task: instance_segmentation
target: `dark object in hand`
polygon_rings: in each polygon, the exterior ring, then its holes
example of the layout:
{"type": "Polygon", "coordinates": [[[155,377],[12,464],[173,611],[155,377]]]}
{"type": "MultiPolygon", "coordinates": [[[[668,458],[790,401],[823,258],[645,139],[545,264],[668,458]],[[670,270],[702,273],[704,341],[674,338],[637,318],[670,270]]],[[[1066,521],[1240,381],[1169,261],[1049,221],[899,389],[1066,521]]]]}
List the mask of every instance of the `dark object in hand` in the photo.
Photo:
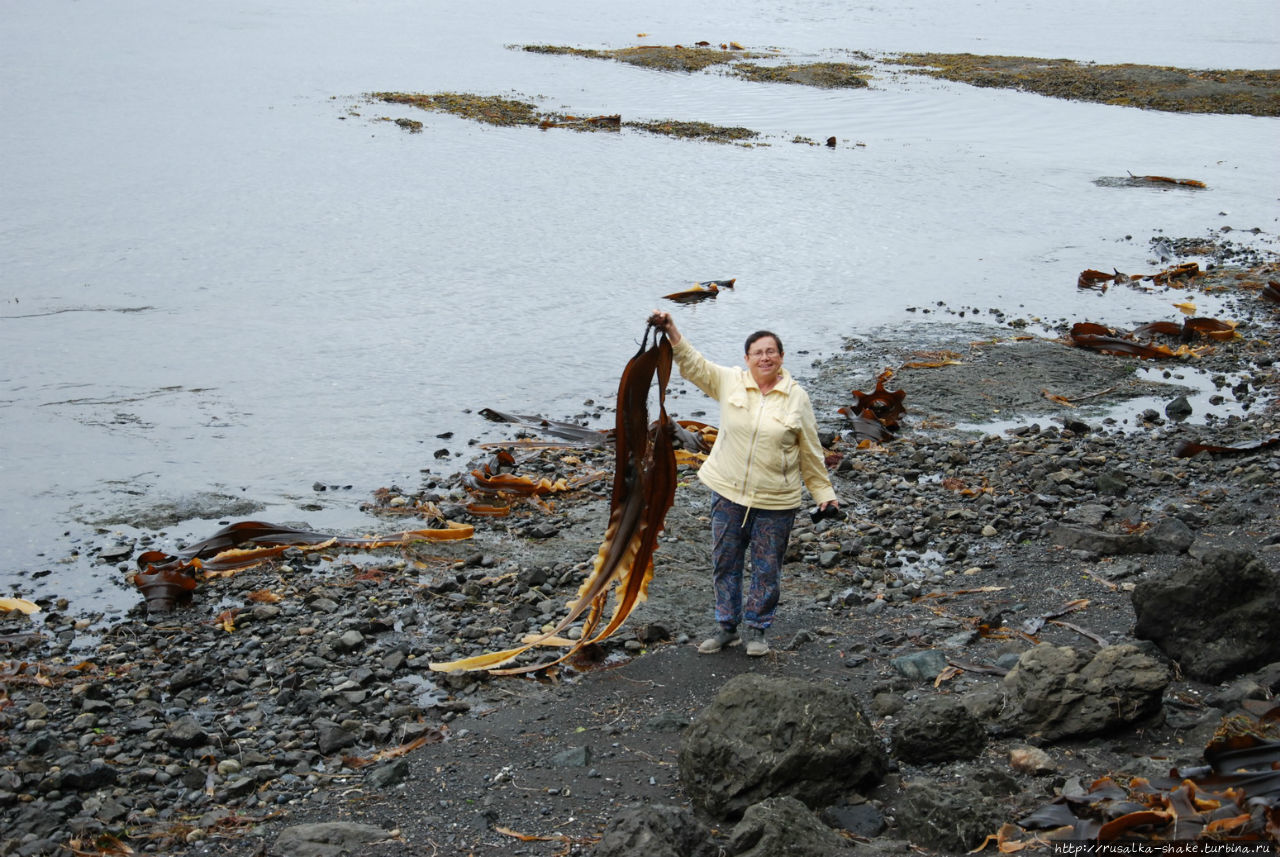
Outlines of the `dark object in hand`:
{"type": "Polygon", "coordinates": [[[828,519],[843,520],[845,516],[844,512],[837,506],[830,506],[824,507],[818,506],[810,510],[809,514],[813,523],[828,519]]]}

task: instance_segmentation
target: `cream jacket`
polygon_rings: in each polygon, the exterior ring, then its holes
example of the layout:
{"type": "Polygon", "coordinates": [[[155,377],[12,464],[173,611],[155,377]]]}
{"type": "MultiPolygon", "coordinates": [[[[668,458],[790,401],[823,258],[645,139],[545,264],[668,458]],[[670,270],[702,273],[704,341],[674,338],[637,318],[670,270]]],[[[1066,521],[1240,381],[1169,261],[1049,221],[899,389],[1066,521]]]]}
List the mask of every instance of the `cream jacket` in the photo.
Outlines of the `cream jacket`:
{"type": "Polygon", "coordinates": [[[783,368],[777,386],[764,397],[747,369],[721,366],[707,361],[683,336],[672,351],[682,375],[721,405],[719,433],[707,461],[699,469],[699,480],[723,497],[746,507],[778,510],[799,508],[802,504],[802,482],[818,505],[836,498],[825,465],[825,454],[817,438],[816,421],[808,395],[783,368]]]}

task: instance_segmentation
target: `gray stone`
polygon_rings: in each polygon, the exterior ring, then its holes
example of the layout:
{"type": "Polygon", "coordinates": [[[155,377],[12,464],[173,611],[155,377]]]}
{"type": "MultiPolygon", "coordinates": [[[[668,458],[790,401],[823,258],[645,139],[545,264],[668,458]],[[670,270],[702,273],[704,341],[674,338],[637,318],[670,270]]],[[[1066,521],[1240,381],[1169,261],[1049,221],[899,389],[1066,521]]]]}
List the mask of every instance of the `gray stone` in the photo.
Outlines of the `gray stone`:
{"type": "Polygon", "coordinates": [[[1162,695],[1170,680],[1169,670],[1164,664],[1130,644],[1107,646],[1091,656],[1070,648],[1041,644],[1025,652],[1003,681],[1011,707],[1005,718],[1026,734],[1053,740],[1065,737],[1099,734],[1145,719],[1160,709],[1162,695]]]}
{"type": "Polygon", "coordinates": [[[963,854],[972,850],[990,833],[998,829],[1004,819],[999,805],[982,793],[975,784],[961,781],[943,785],[930,783],[911,784],[904,787],[897,809],[897,824],[913,844],[947,854],[963,854]]]}
{"type": "Polygon", "coordinates": [[[381,790],[393,787],[407,780],[410,772],[409,761],[403,757],[390,763],[379,766],[365,775],[365,782],[375,789],[381,790]]]}
{"type": "Polygon", "coordinates": [[[380,828],[365,824],[342,822],[312,823],[287,828],[280,833],[270,853],[282,857],[338,857],[361,854],[368,844],[389,838],[391,834],[380,828]]]}
{"type": "Polygon", "coordinates": [[[751,805],[769,797],[790,795],[815,808],[843,798],[850,789],[872,786],[881,780],[888,765],[885,753],[852,692],[826,684],[817,684],[790,677],[770,677],[749,673],[733,677],[683,733],[678,759],[681,782],[692,801],[716,818],[738,818],[751,805]]]}
{"type": "Polygon", "coordinates": [[[822,857],[850,852],[854,844],[824,824],[805,804],[792,797],[782,796],[769,799],[748,808],[730,835],[730,846],[735,857],[822,857]]]}
{"type": "Polygon", "coordinates": [[[191,748],[200,746],[208,742],[208,735],[194,718],[188,715],[182,717],[167,728],[163,736],[165,741],[173,746],[181,748],[191,748]]]}
{"type": "Polygon", "coordinates": [[[358,631],[353,629],[344,632],[338,640],[334,644],[334,648],[339,651],[352,651],[360,647],[364,644],[364,636],[358,631]]]}
{"type": "Polygon", "coordinates": [[[834,806],[825,808],[820,815],[821,820],[830,827],[846,831],[856,836],[869,839],[878,836],[886,828],[886,821],[880,810],[870,803],[834,806]]]}
{"type": "Polygon", "coordinates": [[[948,665],[946,654],[938,650],[926,650],[891,659],[891,664],[899,673],[905,677],[921,681],[933,681],[948,665]]]}
{"type": "Polygon", "coordinates": [[[1199,681],[1217,683],[1280,659],[1280,636],[1274,632],[1280,609],[1280,578],[1252,554],[1223,551],[1208,554],[1199,565],[1184,566],[1165,575],[1150,577],[1139,582],[1131,595],[1136,617],[1135,636],[1152,641],[1167,655],[1178,662],[1185,674],[1199,681]]]}
{"type": "Polygon", "coordinates": [[[988,742],[985,730],[960,699],[951,695],[932,695],[924,698],[902,710],[894,738],[894,753],[901,760],[916,763],[928,763],[977,758],[988,742]]]}
{"type": "Polygon", "coordinates": [[[592,755],[589,747],[585,746],[567,748],[557,753],[552,760],[552,764],[559,767],[585,767],[590,764],[592,755]]]}
{"type": "Polygon", "coordinates": [[[716,857],[721,851],[715,845],[710,830],[687,809],[673,806],[657,805],[631,806],[612,816],[604,828],[600,840],[591,852],[594,857],[716,857]]]}
{"type": "Polygon", "coordinates": [[[659,713],[645,722],[645,728],[651,731],[661,733],[676,733],[688,727],[690,722],[688,718],[674,712],[667,711],[659,713]]]}
{"type": "Polygon", "coordinates": [[[64,771],[61,780],[61,789],[73,791],[91,791],[116,783],[118,779],[117,771],[112,767],[101,762],[96,761],[87,765],[75,766],[64,771]]]}
{"type": "Polygon", "coordinates": [[[1060,523],[1049,524],[1049,536],[1054,544],[1071,549],[1103,555],[1185,553],[1195,540],[1194,534],[1186,524],[1177,518],[1163,518],[1147,532],[1132,534],[1115,534],[1093,529],[1076,527],[1060,523]]]}
{"type": "Polygon", "coordinates": [[[1099,494],[1111,496],[1122,496],[1128,491],[1128,483],[1120,474],[1114,473],[1103,473],[1098,476],[1095,481],[1096,489],[1099,494]]]}
{"type": "Polygon", "coordinates": [[[323,724],[317,728],[317,747],[322,754],[329,755],[351,746],[357,742],[357,736],[339,725],[330,723],[323,724]]]}
{"type": "Polygon", "coordinates": [[[1166,416],[1173,420],[1178,421],[1184,420],[1192,414],[1193,409],[1185,395],[1180,395],[1166,405],[1165,410],[1166,416]]]}

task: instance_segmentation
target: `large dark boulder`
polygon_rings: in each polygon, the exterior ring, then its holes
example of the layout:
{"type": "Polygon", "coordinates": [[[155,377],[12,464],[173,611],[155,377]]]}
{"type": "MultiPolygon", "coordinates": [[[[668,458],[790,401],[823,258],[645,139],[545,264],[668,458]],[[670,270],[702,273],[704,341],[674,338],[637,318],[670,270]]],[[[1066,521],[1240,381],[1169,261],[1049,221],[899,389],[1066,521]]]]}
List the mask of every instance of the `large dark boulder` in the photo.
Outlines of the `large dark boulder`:
{"type": "Polygon", "coordinates": [[[730,835],[730,846],[735,857],[822,857],[850,854],[854,843],[826,825],[806,806],[795,798],[783,796],[770,799],[749,807],[730,835]]]}
{"type": "Polygon", "coordinates": [[[1109,645],[1092,654],[1042,643],[1023,653],[1014,668],[1002,680],[1008,705],[1005,718],[1026,735],[1038,735],[1046,740],[1101,734],[1145,719],[1159,711],[1164,690],[1170,682],[1169,669],[1160,661],[1131,644],[1109,645]]]}
{"type": "Polygon", "coordinates": [[[595,857],[718,857],[720,850],[714,841],[708,828],[693,815],[692,811],[681,807],[657,805],[639,805],[626,808],[611,818],[591,854],[595,857]]]}
{"type": "Polygon", "coordinates": [[[969,711],[960,699],[951,695],[936,695],[926,697],[902,709],[894,738],[894,754],[901,760],[914,763],[930,763],[976,758],[986,746],[987,736],[984,727],[969,711]]]}
{"type": "Polygon", "coordinates": [[[1253,554],[1224,551],[1207,555],[1199,565],[1186,565],[1167,574],[1138,582],[1131,596],[1136,616],[1135,636],[1153,641],[1164,653],[1177,662],[1188,677],[1208,683],[1217,683],[1280,659],[1280,634],[1275,633],[1280,618],[1280,576],[1271,571],[1253,554]]]}
{"type": "Polygon", "coordinates": [[[897,825],[913,844],[946,854],[964,854],[971,851],[984,840],[987,835],[996,832],[1003,820],[999,805],[980,790],[977,784],[969,782],[925,783],[906,785],[897,803],[897,825]]]}
{"type": "Polygon", "coordinates": [[[789,795],[816,809],[841,801],[852,790],[876,785],[887,770],[887,755],[851,691],[798,679],[745,674],[728,681],[710,705],[696,717],[683,734],[678,760],[681,782],[694,803],[716,818],[737,819],[752,805],[772,797],[789,795]]]}

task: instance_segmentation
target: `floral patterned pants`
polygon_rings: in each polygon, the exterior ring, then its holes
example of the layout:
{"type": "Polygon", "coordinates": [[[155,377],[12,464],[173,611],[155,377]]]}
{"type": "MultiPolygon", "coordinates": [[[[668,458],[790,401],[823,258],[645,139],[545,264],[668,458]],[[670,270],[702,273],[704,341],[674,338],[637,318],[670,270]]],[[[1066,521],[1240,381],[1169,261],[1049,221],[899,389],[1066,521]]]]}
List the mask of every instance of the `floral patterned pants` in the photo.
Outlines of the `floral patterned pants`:
{"type": "Polygon", "coordinates": [[[749,627],[767,629],[771,625],[780,597],[781,570],[797,510],[776,510],[750,509],[730,501],[713,492],[711,522],[712,534],[713,578],[715,594],[715,619],[724,629],[733,630],[744,620],[749,627]],[[751,557],[751,577],[744,610],[743,585],[745,562],[748,549],[751,557]]]}

